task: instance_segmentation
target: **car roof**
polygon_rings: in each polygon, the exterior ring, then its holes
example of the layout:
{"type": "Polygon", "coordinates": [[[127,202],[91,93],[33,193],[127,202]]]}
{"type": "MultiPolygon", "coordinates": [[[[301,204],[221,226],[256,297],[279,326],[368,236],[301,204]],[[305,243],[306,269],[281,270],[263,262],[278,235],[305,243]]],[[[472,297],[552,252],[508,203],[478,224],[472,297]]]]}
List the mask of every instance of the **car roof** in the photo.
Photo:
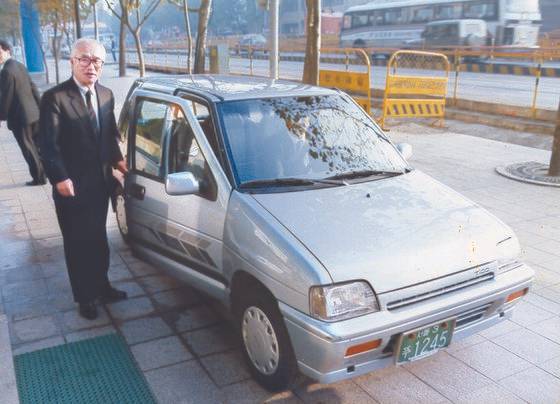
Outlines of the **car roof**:
{"type": "Polygon", "coordinates": [[[308,85],[302,83],[283,80],[274,80],[250,76],[210,75],[167,75],[165,76],[156,76],[139,79],[143,89],[169,93],[176,93],[182,90],[194,93],[216,101],[222,101],[267,98],[290,96],[304,96],[338,94],[336,90],[308,85]]]}

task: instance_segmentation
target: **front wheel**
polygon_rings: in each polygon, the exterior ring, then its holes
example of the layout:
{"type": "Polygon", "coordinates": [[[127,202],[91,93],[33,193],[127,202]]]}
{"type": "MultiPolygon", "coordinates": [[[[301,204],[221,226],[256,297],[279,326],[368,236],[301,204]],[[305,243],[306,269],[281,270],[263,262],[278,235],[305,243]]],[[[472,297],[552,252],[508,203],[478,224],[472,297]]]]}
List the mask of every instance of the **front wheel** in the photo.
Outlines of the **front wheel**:
{"type": "Polygon", "coordinates": [[[275,301],[270,297],[264,294],[243,297],[238,307],[236,319],[239,330],[245,360],[248,365],[252,375],[262,386],[271,391],[277,391],[289,388],[293,383],[297,374],[297,367],[295,357],[283,319],[275,301]]]}

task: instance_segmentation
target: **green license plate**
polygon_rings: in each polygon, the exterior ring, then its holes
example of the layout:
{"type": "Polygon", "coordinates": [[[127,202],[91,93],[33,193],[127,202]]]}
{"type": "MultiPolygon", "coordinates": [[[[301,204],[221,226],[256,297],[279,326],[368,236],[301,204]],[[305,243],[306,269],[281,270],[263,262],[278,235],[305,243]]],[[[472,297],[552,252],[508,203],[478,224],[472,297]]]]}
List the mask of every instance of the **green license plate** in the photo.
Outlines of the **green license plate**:
{"type": "Polygon", "coordinates": [[[403,333],[399,339],[396,360],[396,364],[403,364],[417,360],[435,353],[440,349],[446,347],[450,344],[455,324],[456,319],[451,319],[438,322],[429,326],[403,333]]]}

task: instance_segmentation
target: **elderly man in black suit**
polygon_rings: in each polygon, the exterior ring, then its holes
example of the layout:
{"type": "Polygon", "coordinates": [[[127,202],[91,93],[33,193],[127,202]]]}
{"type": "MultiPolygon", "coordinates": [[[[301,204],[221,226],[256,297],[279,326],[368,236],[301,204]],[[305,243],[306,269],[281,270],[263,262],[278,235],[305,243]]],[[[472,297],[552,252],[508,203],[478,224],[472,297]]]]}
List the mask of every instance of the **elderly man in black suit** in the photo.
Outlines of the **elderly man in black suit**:
{"type": "Polygon", "coordinates": [[[35,143],[38,131],[39,111],[39,93],[25,66],[11,57],[11,45],[4,40],[0,40],[0,64],[2,68],[0,74],[0,121],[7,120],[8,126],[15,138],[27,163],[32,179],[25,185],[42,185],[46,183],[45,175],[38,151],[35,143]]]}
{"type": "Polygon", "coordinates": [[[96,300],[106,303],[126,299],[126,293],[112,287],[108,281],[109,249],[106,231],[106,222],[109,198],[115,185],[112,167],[126,174],[126,165],[118,145],[119,136],[114,113],[114,98],[111,90],[98,83],[106,55],[104,47],[94,39],[80,39],[74,44],[71,55],[72,78],[43,93],[40,110],[40,148],[46,173],[53,187],[53,194],[58,220],[63,237],[66,262],[75,302],[79,303],[79,314],[88,319],[95,319],[97,315],[96,300]]]}

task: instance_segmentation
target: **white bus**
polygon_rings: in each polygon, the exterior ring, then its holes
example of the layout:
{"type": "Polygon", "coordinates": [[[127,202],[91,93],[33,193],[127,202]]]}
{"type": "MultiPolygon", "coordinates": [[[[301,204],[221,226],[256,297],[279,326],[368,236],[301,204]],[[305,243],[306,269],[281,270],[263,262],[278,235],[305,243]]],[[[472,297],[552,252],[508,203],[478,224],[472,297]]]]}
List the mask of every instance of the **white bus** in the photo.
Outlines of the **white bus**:
{"type": "Polygon", "coordinates": [[[443,20],[475,19],[486,21],[488,32],[488,44],[522,47],[532,47],[537,45],[541,16],[539,9],[539,0],[377,0],[364,5],[349,8],[344,14],[340,40],[341,47],[401,47],[407,44],[421,41],[422,32],[428,22],[443,20]]]}

